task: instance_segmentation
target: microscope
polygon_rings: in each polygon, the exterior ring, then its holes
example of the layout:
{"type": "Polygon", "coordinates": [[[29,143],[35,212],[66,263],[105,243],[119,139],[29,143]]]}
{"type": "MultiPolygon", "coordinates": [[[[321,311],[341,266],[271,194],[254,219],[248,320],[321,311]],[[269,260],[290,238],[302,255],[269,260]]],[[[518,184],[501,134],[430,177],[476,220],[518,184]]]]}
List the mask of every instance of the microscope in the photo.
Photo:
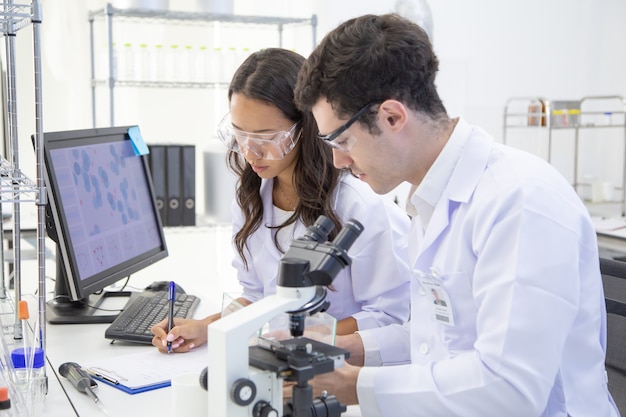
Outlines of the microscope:
{"type": "Polygon", "coordinates": [[[346,253],[363,230],[363,226],[354,219],[349,220],[332,241],[328,241],[328,236],[334,226],[330,219],[320,216],[312,226],[308,227],[303,237],[294,239],[280,261],[276,293],[216,321],[208,326],[208,366],[205,370],[208,393],[209,417],[337,417],[347,409],[332,395],[313,399],[312,388],[307,382],[316,375],[329,372],[344,365],[350,352],[303,336],[305,317],[327,308],[326,290],[339,272],[352,262],[346,253]],[[279,342],[266,341],[250,347],[248,340],[259,328],[283,311],[289,314],[291,339],[279,342]],[[283,404],[283,381],[294,381],[292,399],[283,404]]]}

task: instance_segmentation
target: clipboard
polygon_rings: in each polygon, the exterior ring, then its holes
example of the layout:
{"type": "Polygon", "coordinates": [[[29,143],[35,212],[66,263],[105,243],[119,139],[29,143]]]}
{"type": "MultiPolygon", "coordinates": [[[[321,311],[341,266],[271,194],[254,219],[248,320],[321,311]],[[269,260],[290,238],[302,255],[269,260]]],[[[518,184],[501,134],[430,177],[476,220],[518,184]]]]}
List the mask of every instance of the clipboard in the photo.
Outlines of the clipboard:
{"type": "Polygon", "coordinates": [[[149,391],[170,386],[171,386],[171,381],[166,381],[161,383],[157,383],[150,385],[135,388],[126,386],[121,383],[115,383],[111,382],[109,378],[102,375],[95,374],[89,371],[88,371],[93,377],[95,379],[107,385],[111,386],[131,395],[149,391]]]}
{"type": "Polygon", "coordinates": [[[206,345],[186,353],[179,353],[165,354],[153,349],[149,351],[142,350],[142,352],[108,358],[87,363],[82,368],[99,381],[131,395],[171,386],[171,378],[179,374],[198,372],[198,376],[207,364],[208,349],[206,345]]]}

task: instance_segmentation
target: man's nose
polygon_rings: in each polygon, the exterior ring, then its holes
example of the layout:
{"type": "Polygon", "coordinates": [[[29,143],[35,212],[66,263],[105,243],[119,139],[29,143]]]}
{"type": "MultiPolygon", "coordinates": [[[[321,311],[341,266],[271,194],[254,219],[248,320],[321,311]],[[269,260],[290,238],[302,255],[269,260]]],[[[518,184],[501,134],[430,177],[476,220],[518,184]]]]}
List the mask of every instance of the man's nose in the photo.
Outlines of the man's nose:
{"type": "Polygon", "coordinates": [[[348,168],[352,165],[353,161],[346,152],[340,150],[333,147],[332,153],[333,151],[333,162],[335,167],[339,169],[348,168]]]}

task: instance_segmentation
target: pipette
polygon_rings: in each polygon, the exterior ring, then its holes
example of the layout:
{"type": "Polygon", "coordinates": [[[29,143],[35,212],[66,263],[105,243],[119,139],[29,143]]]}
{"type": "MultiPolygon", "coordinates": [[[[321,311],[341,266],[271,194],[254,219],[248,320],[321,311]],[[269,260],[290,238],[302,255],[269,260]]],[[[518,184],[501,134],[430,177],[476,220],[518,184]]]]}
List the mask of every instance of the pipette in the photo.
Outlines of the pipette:
{"type": "Polygon", "coordinates": [[[26,369],[26,382],[29,383],[32,376],[32,371],[34,360],[34,346],[31,346],[28,339],[28,325],[29,313],[28,304],[26,300],[20,300],[18,306],[18,319],[20,320],[22,328],[22,337],[24,353],[24,362],[26,369]]]}

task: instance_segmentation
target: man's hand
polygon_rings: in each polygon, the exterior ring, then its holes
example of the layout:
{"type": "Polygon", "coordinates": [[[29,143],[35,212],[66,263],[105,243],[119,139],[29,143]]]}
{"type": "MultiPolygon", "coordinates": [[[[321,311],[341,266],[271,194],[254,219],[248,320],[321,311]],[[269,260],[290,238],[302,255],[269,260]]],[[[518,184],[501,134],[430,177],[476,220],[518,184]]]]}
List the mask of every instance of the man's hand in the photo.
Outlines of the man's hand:
{"type": "Polygon", "coordinates": [[[308,382],[313,388],[313,398],[321,396],[324,391],[329,395],[334,395],[342,405],[351,405],[358,404],[358,399],[356,385],[358,377],[361,367],[354,366],[347,364],[342,367],[337,369],[333,372],[318,375],[308,382]]]}
{"type": "Polygon", "coordinates": [[[364,366],[364,348],[362,340],[358,333],[354,333],[349,335],[336,336],[335,345],[340,348],[344,349],[350,352],[350,356],[347,362],[352,365],[359,366],[364,366]]]}

